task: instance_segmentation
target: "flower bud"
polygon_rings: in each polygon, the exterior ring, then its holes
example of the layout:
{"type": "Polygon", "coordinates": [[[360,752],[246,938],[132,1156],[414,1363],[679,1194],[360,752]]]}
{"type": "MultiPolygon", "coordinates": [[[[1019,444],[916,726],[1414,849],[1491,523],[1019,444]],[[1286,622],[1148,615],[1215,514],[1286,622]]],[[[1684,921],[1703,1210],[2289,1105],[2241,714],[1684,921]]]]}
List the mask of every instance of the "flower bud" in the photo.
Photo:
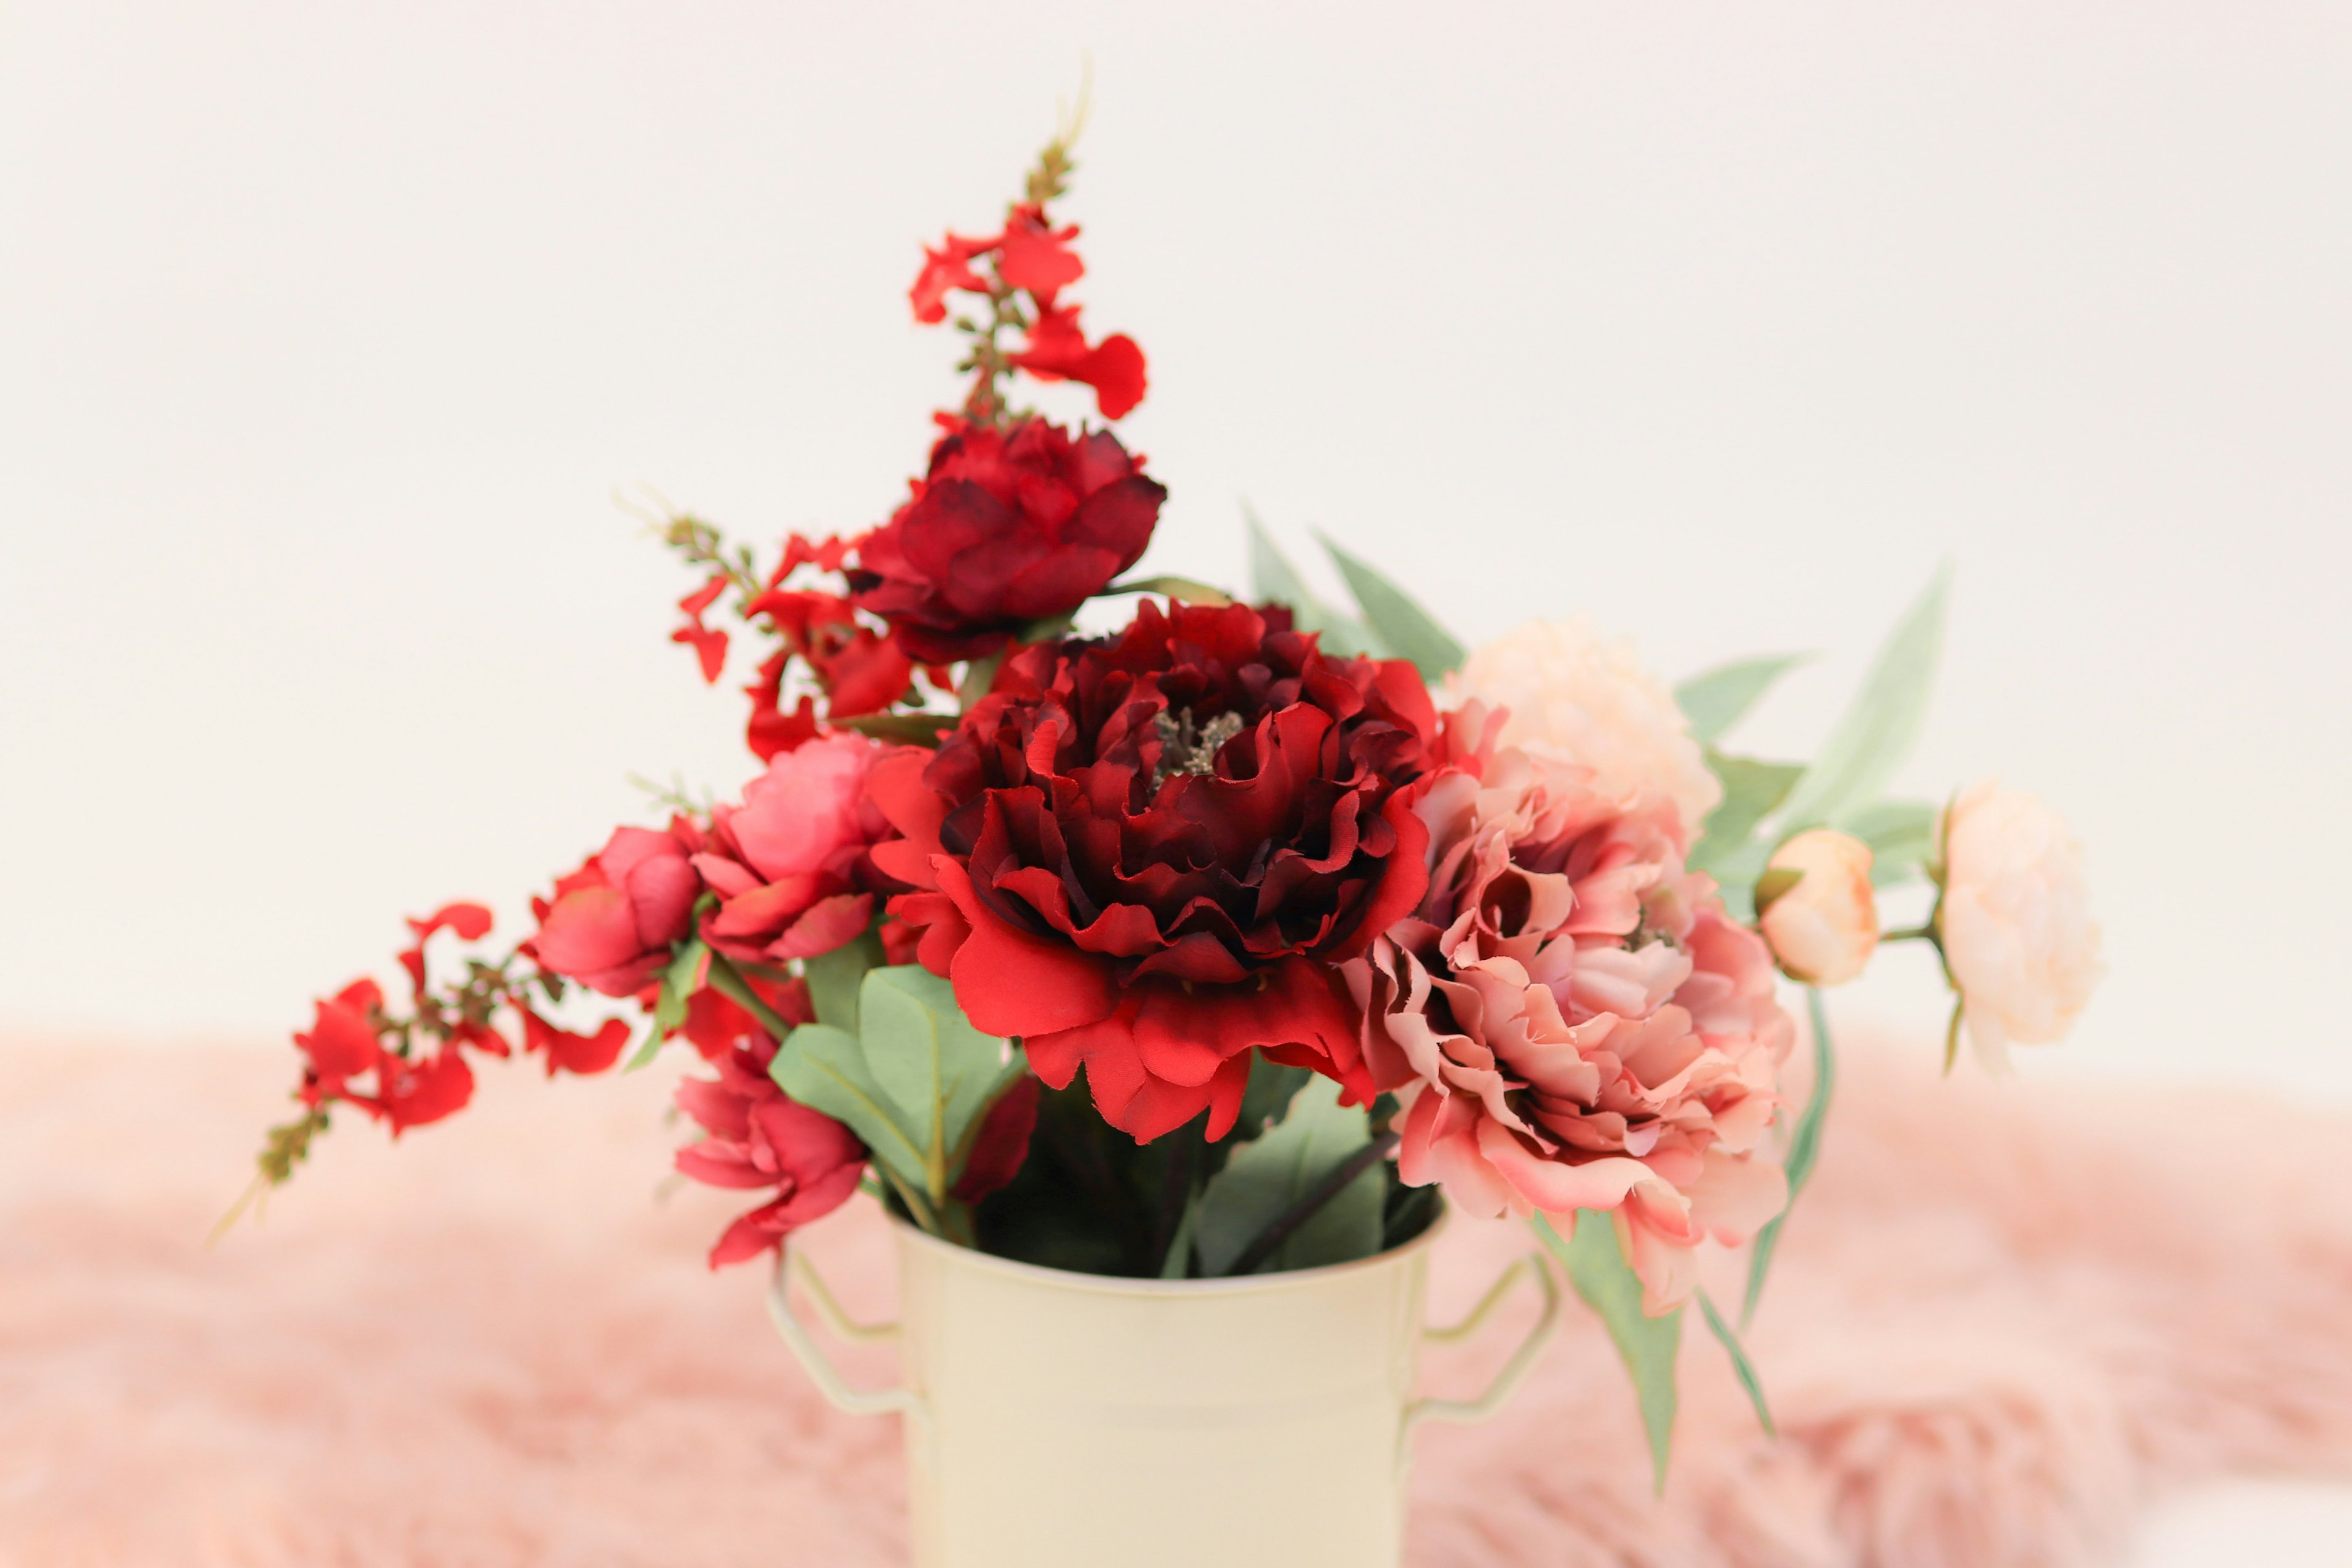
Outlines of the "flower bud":
{"type": "Polygon", "coordinates": [[[1759,927],[1781,968],[1795,980],[1819,986],[1837,986],[1859,975],[1878,942],[1878,927],[1871,876],[1873,851],[1854,837],[1820,827],[1796,835],[1776,849],[1759,885],[1759,927]]]}
{"type": "Polygon", "coordinates": [[[1960,992],[1969,1032],[1981,1059],[1993,1068],[2005,1064],[2010,1044],[2054,1044],[2069,1031],[2103,974],[2100,930],[2091,915],[2082,848],[2056,813],[2032,795],[1987,782],[1961,795],[1948,812],[1942,833],[1945,864],[1937,922],[1948,967],[1960,992]]]}

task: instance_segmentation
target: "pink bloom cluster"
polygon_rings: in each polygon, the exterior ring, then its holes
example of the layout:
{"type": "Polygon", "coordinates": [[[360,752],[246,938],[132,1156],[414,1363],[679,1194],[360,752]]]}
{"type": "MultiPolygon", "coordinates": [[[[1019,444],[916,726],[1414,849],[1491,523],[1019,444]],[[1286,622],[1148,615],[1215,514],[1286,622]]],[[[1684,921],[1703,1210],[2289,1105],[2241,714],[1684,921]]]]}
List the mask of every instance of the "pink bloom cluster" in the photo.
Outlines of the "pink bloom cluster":
{"type": "Polygon", "coordinates": [[[1629,801],[1594,789],[1591,771],[1561,759],[1464,742],[1486,719],[1475,704],[1448,718],[1455,766],[1431,777],[1416,807],[1430,834],[1431,884],[1420,905],[1346,967],[1376,1078],[1403,1100],[1399,1170],[1408,1184],[1444,1183],[1453,1201],[1479,1215],[1612,1211],[1654,1315],[1685,1300],[1696,1284],[1695,1247],[1706,1237],[1731,1245],[1748,1239],[1784,1205],[1780,1167],[1759,1154],[1777,1106],[1776,1070],[1793,1042],[1793,1025],[1774,999],[1772,959],[1759,937],[1727,919],[1711,879],[1684,869],[1685,829],[1674,801],[1655,791],[1629,801]]]}

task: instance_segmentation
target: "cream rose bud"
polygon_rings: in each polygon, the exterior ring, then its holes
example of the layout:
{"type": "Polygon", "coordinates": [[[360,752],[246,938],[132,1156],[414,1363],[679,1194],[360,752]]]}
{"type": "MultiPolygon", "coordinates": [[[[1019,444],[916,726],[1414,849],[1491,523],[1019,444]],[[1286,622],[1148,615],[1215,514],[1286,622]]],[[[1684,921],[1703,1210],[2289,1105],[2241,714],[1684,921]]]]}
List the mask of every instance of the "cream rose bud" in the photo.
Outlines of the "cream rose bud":
{"type": "Polygon", "coordinates": [[[2001,789],[1990,780],[1966,792],[1949,807],[1943,828],[1944,887],[1937,920],[1946,963],[1959,991],[1968,1030],[1979,1058],[1991,1067],[2005,1066],[2010,1044],[2054,1044],[2069,1031],[2104,973],[2099,927],[2091,918],[2083,852],[2059,816],[2029,793],[2001,789]]]}
{"type": "Polygon", "coordinates": [[[1871,875],[1873,850],[1860,840],[1833,829],[1819,828],[1798,834],[1782,844],[1769,859],[1763,887],[1771,887],[1771,872],[1796,873],[1798,879],[1764,903],[1759,925],[1781,968],[1796,980],[1818,986],[1839,985],[1859,975],[1876,949],[1879,931],[1871,875]]]}

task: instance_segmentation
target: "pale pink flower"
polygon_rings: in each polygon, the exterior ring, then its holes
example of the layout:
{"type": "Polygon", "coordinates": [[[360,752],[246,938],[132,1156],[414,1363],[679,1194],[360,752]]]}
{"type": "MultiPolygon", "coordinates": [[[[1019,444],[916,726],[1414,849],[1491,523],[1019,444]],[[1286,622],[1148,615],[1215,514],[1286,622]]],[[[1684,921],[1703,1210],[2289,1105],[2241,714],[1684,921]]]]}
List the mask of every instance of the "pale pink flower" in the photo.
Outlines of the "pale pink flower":
{"type": "Polygon", "coordinates": [[[1778,847],[1768,861],[1767,871],[1797,872],[1799,880],[1764,904],[1759,928],[1785,972],[1801,982],[1822,987],[1839,985],[1861,974],[1876,948],[1879,931],[1871,873],[1874,856],[1868,846],[1848,835],[1824,827],[1798,834],[1778,847]]]}
{"type": "Polygon", "coordinates": [[[1723,793],[1669,688],[1642,665],[1630,641],[1606,638],[1587,616],[1567,620],[1530,622],[1472,653],[1448,684],[1454,700],[1468,699],[1509,710],[1498,743],[1576,763],[1592,771],[1592,789],[1616,802],[1662,795],[1676,808],[1679,844],[1686,849],[1723,793]]]}
{"type": "Polygon", "coordinates": [[[707,851],[694,856],[693,866],[723,902],[705,925],[705,935],[722,953],[750,961],[777,963],[831,951],[864,932],[872,920],[874,874],[866,856],[874,844],[897,835],[866,794],[866,775],[886,749],[851,731],[827,732],[772,758],[766,773],[746,785],[742,805],[714,809],[707,851]]]}
{"type": "Polygon", "coordinates": [[[2100,929],[2091,916],[2082,847],[2057,814],[2028,793],[2002,789],[1989,780],[1962,794],[1948,809],[1943,826],[1944,889],[1937,918],[1947,964],[1959,991],[1969,1034],[1980,1059],[1995,1068],[2006,1066],[2010,1044],[2054,1044],[2069,1031],[2104,973],[2100,929]]]}
{"type": "Polygon", "coordinates": [[[1628,803],[1597,787],[1591,771],[1553,757],[1505,748],[1435,778],[1418,808],[1431,833],[1432,885],[1423,904],[1345,970],[1365,1017],[1364,1050],[1377,1080],[1403,1100],[1399,1172],[1409,1184],[1444,1183],[1450,1199],[1475,1215],[1615,1211],[1651,1314],[1670,1310],[1694,1289],[1698,1241],[1744,1242],[1783,1205],[1782,1171],[1763,1155],[1765,1132],[1780,1103],[1776,1073],[1793,1039],[1793,1025],[1775,1001],[1772,960],[1760,938],[1727,918],[1711,879],[1683,869],[1675,806],[1656,793],[1628,803]]]}

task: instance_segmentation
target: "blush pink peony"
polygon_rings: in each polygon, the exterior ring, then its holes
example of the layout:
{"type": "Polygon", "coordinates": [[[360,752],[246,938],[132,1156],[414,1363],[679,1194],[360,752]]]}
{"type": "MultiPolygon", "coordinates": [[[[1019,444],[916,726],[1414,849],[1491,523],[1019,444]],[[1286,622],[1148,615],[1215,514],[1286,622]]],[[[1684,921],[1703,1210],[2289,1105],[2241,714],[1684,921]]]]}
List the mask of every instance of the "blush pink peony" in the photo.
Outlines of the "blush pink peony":
{"type": "Polygon", "coordinates": [[[1448,685],[1451,696],[1508,710],[1498,743],[1575,763],[1591,771],[1591,788],[1614,801],[1662,795],[1675,806],[1684,847],[1695,840],[1706,818],[1722,800],[1722,789],[1668,687],[1642,665],[1630,641],[1606,638],[1587,616],[1529,623],[1472,653],[1448,685]]]}
{"type": "Polygon", "coordinates": [[[1948,811],[1943,828],[1944,890],[1936,918],[1947,964],[1960,993],[1968,1032],[1980,1060],[1996,1068],[2006,1067],[2011,1044],[2055,1044],[2070,1030],[2104,973],[2100,928],[2091,917],[2083,849],[2057,814],[2035,797],[1987,781],[1962,794],[1948,811]]]}
{"type": "Polygon", "coordinates": [[[707,849],[695,857],[694,866],[722,902],[705,921],[704,933],[714,948],[732,958],[774,963],[829,952],[866,931],[871,921],[877,878],[867,857],[872,845],[896,833],[866,795],[867,774],[887,749],[854,731],[831,731],[773,757],[766,773],[747,784],[741,805],[714,809],[707,849]]]}
{"type": "Polygon", "coordinates": [[[1418,806],[1430,833],[1431,885],[1423,903],[1346,970],[1365,1020],[1365,1052],[1380,1082],[1404,1100],[1399,1171],[1411,1184],[1444,1182],[1451,1200],[1479,1215],[1612,1211],[1653,1315],[1670,1310],[1694,1289],[1699,1241],[1744,1242],[1784,1205],[1782,1171],[1762,1154],[1766,1130],[1778,1109],[1777,1073],[1795,1032],[1775,998],[1772,960],[1760,939],[1725,916],[1712,879],[1683,869],[1676,807],[1656,794],[1627,803],[1577,764],[1510,748],[1470,757],[1433,782],[1418,806]]]}

